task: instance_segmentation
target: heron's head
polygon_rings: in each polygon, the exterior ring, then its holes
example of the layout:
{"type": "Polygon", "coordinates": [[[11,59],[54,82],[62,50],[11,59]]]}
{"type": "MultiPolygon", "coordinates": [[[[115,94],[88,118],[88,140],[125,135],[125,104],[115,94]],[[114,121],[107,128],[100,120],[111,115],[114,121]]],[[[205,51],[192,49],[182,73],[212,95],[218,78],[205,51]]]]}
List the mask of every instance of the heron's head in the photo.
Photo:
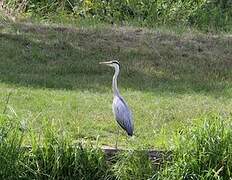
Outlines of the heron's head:
{"type": "Polygon", "coordinates": [[[99,62],[99,64],[104,64],[108,66],[115,67],[115,68],[118,67],[119,69],[120,66],[119,61],[115,60],[111,60],[113,61],[99,62]]]}

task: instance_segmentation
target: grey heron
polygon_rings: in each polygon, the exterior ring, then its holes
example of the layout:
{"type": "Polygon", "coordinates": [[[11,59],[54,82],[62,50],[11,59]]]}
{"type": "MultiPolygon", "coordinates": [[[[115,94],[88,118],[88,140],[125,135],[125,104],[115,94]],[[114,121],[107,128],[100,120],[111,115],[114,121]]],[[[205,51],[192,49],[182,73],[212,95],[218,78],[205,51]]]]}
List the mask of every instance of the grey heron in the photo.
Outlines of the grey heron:
{"type": "MultiPolygon", "coordinates": [[[[129,107],[124,99],[120,94],[117,85],[117,78],[119,74],[120,70],[120,65],[118,61],[114,60],[113,61],[101,62],[100,63],[100,64],[104,64],[108,66],[112,67],[116,70],[115,71],[112,82],[113,98],[112,108],[114,116],[118,124],[126,131],[129,136],[131,136],[133,135],[134,127],[132,113],[129,107]]],[[[117,146],[117,140],[116,142],[116,148],[117,146]]]]}

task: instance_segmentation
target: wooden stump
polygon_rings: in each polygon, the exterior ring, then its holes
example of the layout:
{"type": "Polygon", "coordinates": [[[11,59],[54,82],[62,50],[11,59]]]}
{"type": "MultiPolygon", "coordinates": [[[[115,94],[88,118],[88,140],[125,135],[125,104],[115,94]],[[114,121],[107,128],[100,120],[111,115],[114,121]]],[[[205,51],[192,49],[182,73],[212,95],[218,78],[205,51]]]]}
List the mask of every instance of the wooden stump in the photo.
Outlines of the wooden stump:
{"type": "MultiPolygon", "coordinates": [[[[167,152],[155,150],[132,150],[135,152],[140,152],[147,153],[147,154],[149,158],[155,166],[156,165],[160,165],[158,164],[162,163],[163,159],[170,159],[171,155],[171,152],[167,152]]],[[[102,149],[106,156],[107,160],[109,160],[109,161],[119,153],[123,153],[128,151],[128,152],[131,150],[127,149],[122,149],[118,148],[118,149],[108,146],[103,146],[102,149]]]]}

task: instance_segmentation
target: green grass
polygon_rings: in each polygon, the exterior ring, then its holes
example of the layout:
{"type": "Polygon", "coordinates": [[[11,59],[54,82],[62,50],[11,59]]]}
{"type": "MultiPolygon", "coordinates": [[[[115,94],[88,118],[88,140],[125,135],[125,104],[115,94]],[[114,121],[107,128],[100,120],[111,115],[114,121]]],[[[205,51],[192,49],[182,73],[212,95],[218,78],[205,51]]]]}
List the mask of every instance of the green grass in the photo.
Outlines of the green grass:
{"type": "Polygon", "coordinates": [[[43,129],[44,137],[42,141],[38,140],[34,132],[29,129],[25,133],[20,127],[20,123],[15,119],[10,119],[1,115],[0,120],[0,135],[1,139],[0,148],[0,177],[3,179],[98,179],[100,178],[105,179],[110,173],[109,168],[103,153],[100,149],[83,146],[80,144],[75,146],[68,140],[68,136],[58,136],[58,133],[51,124],[43,129]],[[30,134],[31,145],[29,148],[25,147],[23,142],[26,138],[26,134],[30,134]]]}
{"type": "Polygon", "coordinates": [[[43,129],[45,124],[53,124],[61,132],[69,134],[72,142],[88,141],[102,145],[115,145],[117,125],[113,117],[111,107],[112,100],[111,83],[113,69],[98,65],[99,61],[118,58],[122,65],[122,69],[119,80],[119,85],[121,93],[128,102],[134,114],[135,128],[135,137],[128,140],[125,133],[121,131],[119,141],[119,146],[131,148],[150,148],[167,149],[171,148],[173,143],[171,137],[177,132],[187,129],[196,123],[194,119],[206,116],[211,113],[222,114],[226,117],[230,116],[232,107],[232,72],[231,68],[232,46],[232,39],[230,34],[205,34],[189,29],[169,29],[161,28],[152,30],[131,27],[103,26],[96,26],[84,27],[80,25],[72,26],[53,25],[36,23],[13,23],[6,19],[1,18],[0,31],[0,73],[0,112],[4,111],[8,94],[11,94],[5,113],[12,118],[17,118],[36,132],[38,136],[43,129]]]}
{"type": "Polygon", "coordinates": [[[154,180],[167,179],[205,179],[209,180],[214,179],[230,179],[232,170],[232,129],[231,118],[211,114],[203,118],[195,119],[196,125],[184,131],[174,134],[172,138],[173,142],[172,154],[161,160],[162,164],[158,165],[152,164],[147,155],[146,150],[142,149],[132,150],[118,154],[109,161],[99,147],[94,147],[90,144],[79,143],[74,145],[68,133],[61,132],[53,123],[43,122],[44,127],[40,132],[41,137],[30,127],[25,128],[24,124],[15,118],[11,118],[5,115],[1,115],[0,120],[0,177],[4,179],[99,179],[150,179],[154,180]],[[30,141],[30,146],[25,146],[25,141],[30,141]]]}
{"type": "Polygon", "coordinates": [[[183,133],[175,136],[175,148],[172,159],[171,161],[166,162],[162,172],[161,171],[153,176],[159,179],[194,179],[205,180],[218,179],[222,180],[231,179],[232,175],[232,143],[231,118],[225,119],[219,116],[215,115],[211,115],[197,120],[201,122],[183,133]]]}

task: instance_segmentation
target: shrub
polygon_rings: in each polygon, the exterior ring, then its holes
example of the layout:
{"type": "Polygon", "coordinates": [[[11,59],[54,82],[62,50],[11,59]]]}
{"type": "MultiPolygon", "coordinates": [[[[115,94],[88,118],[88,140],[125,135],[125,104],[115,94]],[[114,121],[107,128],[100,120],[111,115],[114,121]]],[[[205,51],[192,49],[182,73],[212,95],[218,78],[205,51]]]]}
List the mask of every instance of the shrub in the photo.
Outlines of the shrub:
{"type": "Polygon", "coordinates": [[[17,12],[29,12],[33,15],[40,16],[48,16],[52,14],[60,15],[67,14],[71,14],[75,17],[90,18],[96,18],[103,21],[112,23],[123,22],[128,22],[132,21],[143,25],[152,27],[158,25],[180,25],[178,24],[192,25],[205,30],[209,30],[213,28],[221,30],[230,30],[232,26],[232,5],[230,0],[212,0],[184,1],[176,0],[172,1],[166,0],[145,0],[139,1],[131,0],[127,1],[125,0],[121,1],[115,0],[74,0],[5,0],[3,4],[5,8],[12,9],[17,12]]]}

